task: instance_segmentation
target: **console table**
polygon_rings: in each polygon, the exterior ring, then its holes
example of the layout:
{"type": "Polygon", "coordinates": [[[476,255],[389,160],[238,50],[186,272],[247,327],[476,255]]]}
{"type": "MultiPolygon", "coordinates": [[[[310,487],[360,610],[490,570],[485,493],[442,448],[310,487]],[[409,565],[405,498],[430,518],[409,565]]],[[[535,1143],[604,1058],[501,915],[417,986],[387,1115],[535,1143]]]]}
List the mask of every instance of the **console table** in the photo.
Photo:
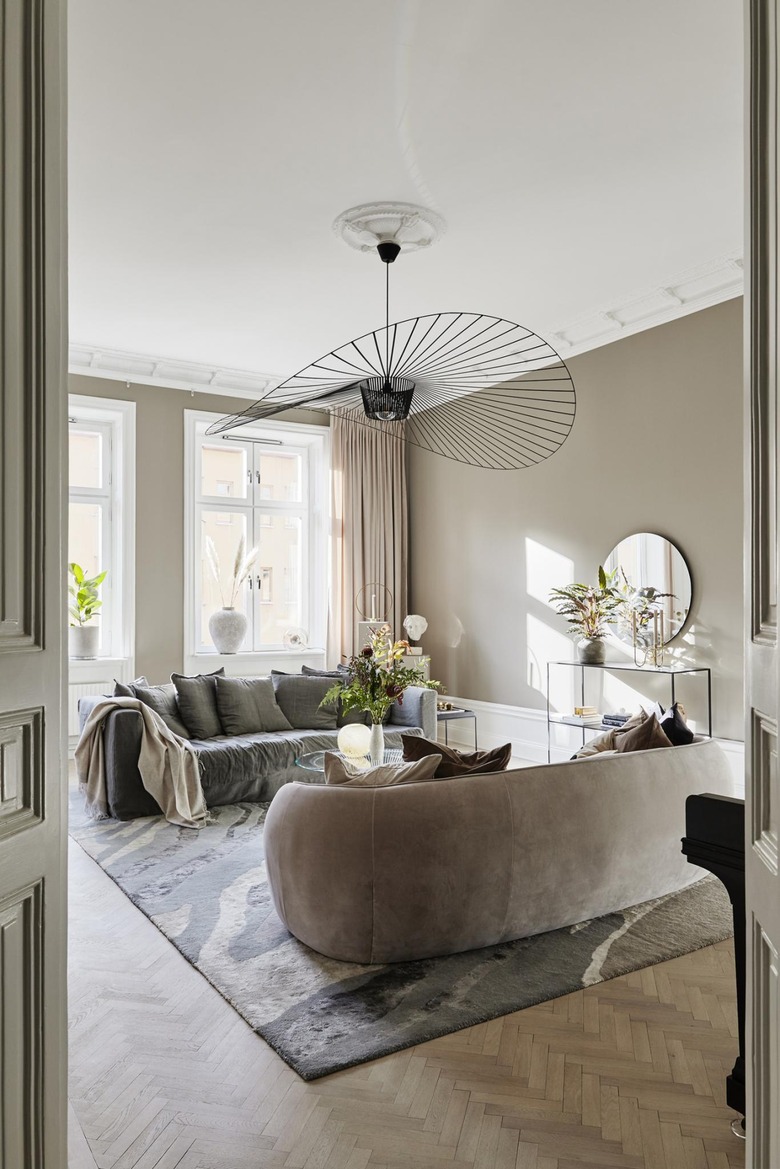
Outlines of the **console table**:
{"type": "Polygon", "coordinates": [[[671,706],[676,702],[676,678],[681,675],[698,675],[706,682],[708,738],[712,736],[712,690],[711,669],[707,667],[686,666],[674,663],[667,666],[637,666],[633,664],[620,662],[586,663],[575,661],[549,661],[547,665],[546,706],[547,734],[547,758],[550,763],[552,746],[551,733],[551,726],[562,724],[582,729],[583,744],[585,740],[585,731],[601,730],[601,721],[585,722],[571,716],[557,714],[552,712],[550,702],[550,680],[551,668],[558,667],[580,670],[580,684],[581,704],[585,706],[585,670],[626,672],[648,676],[649,675],[668,677],[670,685],[671,706]]]}

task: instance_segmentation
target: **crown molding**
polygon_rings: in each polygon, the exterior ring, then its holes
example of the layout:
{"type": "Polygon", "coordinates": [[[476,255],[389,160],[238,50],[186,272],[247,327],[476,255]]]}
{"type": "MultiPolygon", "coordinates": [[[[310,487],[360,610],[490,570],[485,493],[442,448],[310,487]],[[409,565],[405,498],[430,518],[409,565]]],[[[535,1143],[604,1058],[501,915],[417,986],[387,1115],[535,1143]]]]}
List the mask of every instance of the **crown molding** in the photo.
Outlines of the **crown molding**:
{"type": "MultiPolygon", "coordinates": [[[[631,296],[597,312],[579,318],[565,327],[539,331],[563,359],[591,350],[743,294],[744,277],[743,262],[740,253],[733,253],[680,273],[663,285],[631,296]]],[[[252,400],[257,400],[282,381],[282,376],[111,349],[74,343],[69,346],[69,372],[88,376],[252,400]]]]}
{"type": "Polygon", "coordinates": [[[661,286],[632,295],[624,301],[615,303],[599,311],[579,318],[567,326],[542,333],[561,357],[565,359],[670,321],[743,294],[744,281],[743,259],[740,253],[732,253],[682,272],[661,286]]]}
{"type": "Polygon", "coordinates": [[[282,380],[280,376],[188,361],[73,343],[69,347],[69,373],[134,383],[244,399],[256,401],[282,380]]]}

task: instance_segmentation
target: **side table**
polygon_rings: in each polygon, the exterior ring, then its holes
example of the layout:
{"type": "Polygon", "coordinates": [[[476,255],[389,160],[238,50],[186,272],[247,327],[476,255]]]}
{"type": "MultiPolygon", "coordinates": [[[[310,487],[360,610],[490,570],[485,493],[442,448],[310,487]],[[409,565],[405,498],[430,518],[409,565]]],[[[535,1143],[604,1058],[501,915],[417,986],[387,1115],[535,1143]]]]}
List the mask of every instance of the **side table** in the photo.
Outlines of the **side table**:
{"type": "Polygon", "coordinates": [[[478,750],[477,729],[477,717],[475,712],[471,710],[463,708],[457,708],[452,710],[437,710],[437,722],[444,722],[445,745],[448,745],[448,722],[459,719],[470,718],[474,720],[474,750],[478,750]]]}

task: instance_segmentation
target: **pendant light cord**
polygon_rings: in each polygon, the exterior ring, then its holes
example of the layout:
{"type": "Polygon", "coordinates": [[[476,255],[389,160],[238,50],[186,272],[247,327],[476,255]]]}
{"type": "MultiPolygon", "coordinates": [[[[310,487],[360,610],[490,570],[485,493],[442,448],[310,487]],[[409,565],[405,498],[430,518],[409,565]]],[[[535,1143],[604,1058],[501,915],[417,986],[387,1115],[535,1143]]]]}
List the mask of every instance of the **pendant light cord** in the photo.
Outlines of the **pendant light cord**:
{"type": "Polygon", "coordinates": [[[386,275],[386,367],[385,375],[388,380],[390,371],[389,368],[389,275],[390,265],[385,263],[386,275]]]}

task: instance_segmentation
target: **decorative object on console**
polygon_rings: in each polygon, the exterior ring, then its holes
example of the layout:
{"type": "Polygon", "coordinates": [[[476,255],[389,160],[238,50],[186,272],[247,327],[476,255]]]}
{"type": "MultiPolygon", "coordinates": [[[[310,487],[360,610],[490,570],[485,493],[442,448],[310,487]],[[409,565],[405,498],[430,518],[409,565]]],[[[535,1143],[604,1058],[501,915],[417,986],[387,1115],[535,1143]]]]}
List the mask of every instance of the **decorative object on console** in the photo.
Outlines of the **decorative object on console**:
{"type": "Polygon", "coordinates": [[[245,538],[243,534],[239,541],[234,560],[227,603],[222,583],[222,574],[218,554],[213,539],[206,535],[205,544],[206,558],[213,577],[217,584],[222,602],[222,608],[211,615],[208,624],[210,637],[218,653],[234,655],[241,649],[247,630],[248,620],[244,613],[235,607],[241,588],[248,577],[258,553],[258,548],[252,548],[247,552],[245,538]]]}
{"type": "Polygon", "coordinates": [[[607,573],[603,566],[598,567],[598,584],[594,586],[576,582],[564,587],[551,590],[550,602],[559,614],[566,617],[570,632],[579,638],[577,649],[579,662],[589,664],[602,664],[605,660],[604,639],[609,631],[609,627],[620,607],[621,599],[616,587],[617,571],[607,573]]]}
{"type": "Polygon", "coordinates": [[[329,689],[322,700],[323,704],[339,701],[345,714],[354,709],[367,711],[371,719],[369,754],[373,763],[381,761],[384,754],[384,736],[382,723],[390,708],[396,701],[402,706],[404,692],[408,687],[423,685],[433,689],[437,683],[426,682],[419,669],[406,666],[401,662],[409,645],[404,641],[392,642],[390,627],[384,624],[370,634],[370,644],[349,662],[350,676],[346,683],[338,681],[329,689]]]}
{"type": "Polygon", "coordinates": [[[449,459],[488,469],[515,469],[534,465],[554,454],[569,434],[575,417],[575,390],[568,367],[551,346],[530,329],[496,317],[474,312],[441,312],[393,323],[389,322],[389,269],[401,251],[420,246],[420,235],[410,239],[409,228],[429,227],[425,247],[434,239],[441,221],[432,213],[415,205],[383,203],[351,208],[335,221],[351,243],[355,231],[385,265],[385,325],[336,349],[266,393],[264,397],[243,412],[224,418],[209,428],[208,434],[220,433],[298,406],[338,414],[349,422],[377,429],[398,421],[405,423],[392,436],[449,459]]]}
{"type": "MultiPolygon", "coordinates": [[[[427,620],[422,616],[418,614],[409,614],[404,618],[403,627],[411,641],[419,641],[427,630],[428,624],[427,620]]],[[[409,655],[418,656],[422,654],[422,646],[410,646],[408,650],[409,655]]]]}
{"type": "Polygon", "coordinates": [[[368,582],[359,589],[355,597],[355,608],[360,618],[357,624],[357,645],[358,651],[370,643],[372,634],[381,626],[387,623],[393,610],[394,599],[391,590],[381,582],[368,582]]]}
{"type": "Polygon", "coordinates": [[[93,578],[87,578],[84,568],[72,561],[67,567],[73,582],[69,585],[68,590],[71,600],[69,604],[69,613],[71,620],[69,628],[69,657],[78,660],[94,659],[98,655],[100,627],[94,619],[102,605],[99,594],[99,589],[107,575],[107,570],[100,572],[93,578]]]}
{"type": "Polygon", "coordinates": [[[642,532],[627,536],[616,545],[605,560],[605,569],[608,575],[617,574],[617,586],[623,598],[623,606],[611,632],[617,639],[633,646],[636,664],[662,665],[664,647],[676,638],[682,630],[689,615],[692,598],[692,581],[689,568],[680,550],[669,539],[654,533],[642,532]]]}

